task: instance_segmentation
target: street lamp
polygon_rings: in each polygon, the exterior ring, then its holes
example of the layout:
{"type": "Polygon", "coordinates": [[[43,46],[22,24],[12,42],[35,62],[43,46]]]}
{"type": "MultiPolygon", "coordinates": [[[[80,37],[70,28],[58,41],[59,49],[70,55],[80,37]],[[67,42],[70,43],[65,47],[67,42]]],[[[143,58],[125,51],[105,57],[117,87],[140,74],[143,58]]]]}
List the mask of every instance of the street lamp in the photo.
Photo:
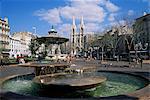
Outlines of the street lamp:
{"type": "Polygon", "coordinates": [[[96,57],[97,60],[99,57],[98,58],[99,54],[98,56],[99,47],[97,45],[96,47],[95,45],[94,50],[96,53],[95,57],[96,57]]]}
{"type": "Polygon", "coordinates": [[[102,46],[102,59],[101,59],[103,63],[104,55],[104,46],[102,46]]]}
{"type": "Polygon", "coordinates": [[[94,48],[90,47],[90,58],[92,58],[92,55],[93,49],[94,48]]]}
{"type": "Polygon", "coordinates": [[[146,50],[148,46],[148,43],[146,43],[144,44],[144,47],[142,46],[141,42],[137,44],[139,45],[140,50],[146,50]],[[145,48],[144,47],[145,47],[145,48]]]}
{"type": "Polygon", "coordinates": [[[141,43],[142,42],[135,44],[134,49],[135,51],[142,50],[146,50],[148,47],[148,43],[145,43],[143,47],[141,43]]]}
{"type": "MultiPolygon", "coordinates": [[[[140,53],[142,49],[143,50],[145,50],[143,51],[147,50],[148,46],[148,43],[145,43],[143,47],[141,43],[142,42],[135,44],[134,48],[136,56],[136,60],[137,62],[138,54],[137,56],[137,51],[140,50],[140,53]]],[[[142,66],[142,60],[141,53],[140,54],[141,59],[140,57],[141,60],[141,68],[142,66]]]]}

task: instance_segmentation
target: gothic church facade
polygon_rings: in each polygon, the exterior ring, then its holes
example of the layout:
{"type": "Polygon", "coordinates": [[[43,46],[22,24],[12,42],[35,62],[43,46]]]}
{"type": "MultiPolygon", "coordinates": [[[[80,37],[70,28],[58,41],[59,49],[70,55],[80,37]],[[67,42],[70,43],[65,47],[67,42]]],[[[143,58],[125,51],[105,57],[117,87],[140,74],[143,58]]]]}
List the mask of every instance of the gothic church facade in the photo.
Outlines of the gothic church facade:
{"type": "Polygon", "coordinates": [[[84,38],[85,27],[84,24],[83,17],[81,17],[80,22],[79,28],[79,32],[78,34],[77,29],[75,21],[75,17],[73,15],[73,18],[71,30],[71,53],[72,55],[76,55],[80,54],[84,52],[84,41],[85,43],[84,38]]]}

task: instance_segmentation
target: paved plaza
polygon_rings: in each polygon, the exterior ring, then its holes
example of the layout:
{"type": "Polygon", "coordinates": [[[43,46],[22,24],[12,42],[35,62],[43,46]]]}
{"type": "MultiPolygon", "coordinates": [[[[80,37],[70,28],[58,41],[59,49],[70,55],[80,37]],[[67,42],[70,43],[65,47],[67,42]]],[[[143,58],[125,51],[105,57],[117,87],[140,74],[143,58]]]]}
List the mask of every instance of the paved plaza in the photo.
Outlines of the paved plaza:
{"type": "MultiPolygon", "coordinates": [[[[78,67],[90,67],[88,66],[95,68],[95,66],[98,70],[105,71],[113,71],[124,72],[135,73],[145,77],[150,80],[150,64],[148,63],[143,63],[142,68],[140,64],[137,65],[133,67],[129,66],[133,63],[129,64],[129,62],[119,61],[120,62],[114,61],[104,61],[102,64],[100,60],[89,60],[81,59],[77,59],[73,61],[72,60],[72,64],[77,66],[78,67]]],[[[0,69],[0,78],[1,80],[9,76],[15,75],[18,74],[23,74],[32,73],[34,72],[34,68],[24,67],[17,67],[17,65],[10,65],[8,66],[1,66],[0,69]]],[[[137,100],[137,98],[130,97],[124,96],[118,96],[116,97],[106,98],[102,98],[102,100],[104,99],[105,100],[113,100],[111,99],[115,100],[117,99],[128,100],[137,100]]],[[[148,94],[150,93],[149,88],[147,90],[143,92],[146,95],[141,97],[140,96],[140,100],[148,100],[149,96],[148,94]]],[[[9,94],[4,94],[11,97],[13,97],[12,100],[13,100],[17,97],[19,96],[17,95],[11,94],[7,93],[9,94]]],[[[43,98],[38,98],[34,97],[36,98],[31,97],[31,99],[35,100],[36,99],[40,100],[43,98]]],[[[139,93],[136,95],[140,95],[139,93]]],[[[19,98],[21,98],[20,96],[19,98]]]]}
{"type": "MultiPolygon", "coordinates": [[[[87,66],[88,64],[91,68],[91,66],[96,67],[101,70],[107,70],[122,71],[133,71],[146,72],[150,72],[150,64],[148,63],[143,63],[141,68],[141,64],[136,64],[134,67],[133,64],[135,62],[131,62],[129,65],[129,62],[121,61],[104,61],[102,64],[100,60],[87,60],[81,59],[77,59],[73,61],[72,60],[72,64],[78,65],[76,66],[79,67],[89,67],[87,66]]],[[[21,67],[17,67],[17,65],[11,65],[7,66],[7,65],[5,66],[0,66],[0,78],[2,78],[13,75],[17,74],[21,74],[32,73],[34,72],[34,68],[21,67]]]]}

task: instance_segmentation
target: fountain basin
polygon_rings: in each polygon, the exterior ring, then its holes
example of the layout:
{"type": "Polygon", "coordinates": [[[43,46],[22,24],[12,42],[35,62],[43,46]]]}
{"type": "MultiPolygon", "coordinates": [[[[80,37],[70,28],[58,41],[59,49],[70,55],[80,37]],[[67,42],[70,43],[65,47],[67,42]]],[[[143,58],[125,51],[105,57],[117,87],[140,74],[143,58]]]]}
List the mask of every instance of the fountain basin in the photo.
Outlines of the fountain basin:
{"type": "MultiPolygon", "coordinates": [[[[85,89],[78,91],[68,93],[69,90],[65,87],[66,88],[62,88],[62,91],[58,92],[56,88],[52,89],[52,87],[55,87],[55,85],[51,85],[50,89],[49,86],[49,85],[42,84],[38,84],[32,81],[34,78],[35,77],[30,75],[22,76],[23,75],[15,77],[14,77],[3,82],[2,87],[4,90],[14,92],[18,94],[26,95],[30,96],[47,97],[68,98],[72,97],[74,98],[93,97],[105,97],[122,95],[129,94],[136,92],[138,89],[138,91],[143,88],[149,84],[149,81],[146,79],[139,76],[137,76],[130,74],[119,72],[113,72],[101,71],[97,71],[95,72],[91,72],[80,74],[75,74],[57,75],[52,75],[53,79],[57,80],[58,79],[70,79],[72,78],[77,79],[79,80],[84,78],[86,79],[89,77],[107,77],[107,80],[98,85],[97,84],[94,88],[86,89],[85,89]],[[63,96],[62,94],[63,92],[63,96]],[[54,90],[56,91],[53,91],[54,90]]],[[[60,87],[57,88],[63,87],[63,85],[59,85],[60,87]]]]}

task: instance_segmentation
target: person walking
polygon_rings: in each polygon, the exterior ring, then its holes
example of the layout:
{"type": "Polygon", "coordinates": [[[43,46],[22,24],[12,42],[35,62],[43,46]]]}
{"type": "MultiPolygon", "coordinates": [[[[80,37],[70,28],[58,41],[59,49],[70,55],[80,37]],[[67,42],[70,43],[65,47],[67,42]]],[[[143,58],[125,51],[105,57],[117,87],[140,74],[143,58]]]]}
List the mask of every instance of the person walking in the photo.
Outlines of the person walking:
{"type": "Polygon", "coordinates": [[[140,61],[141,65],[141,69],[143,64],[143,59],[141,57],[140,61]]]}

